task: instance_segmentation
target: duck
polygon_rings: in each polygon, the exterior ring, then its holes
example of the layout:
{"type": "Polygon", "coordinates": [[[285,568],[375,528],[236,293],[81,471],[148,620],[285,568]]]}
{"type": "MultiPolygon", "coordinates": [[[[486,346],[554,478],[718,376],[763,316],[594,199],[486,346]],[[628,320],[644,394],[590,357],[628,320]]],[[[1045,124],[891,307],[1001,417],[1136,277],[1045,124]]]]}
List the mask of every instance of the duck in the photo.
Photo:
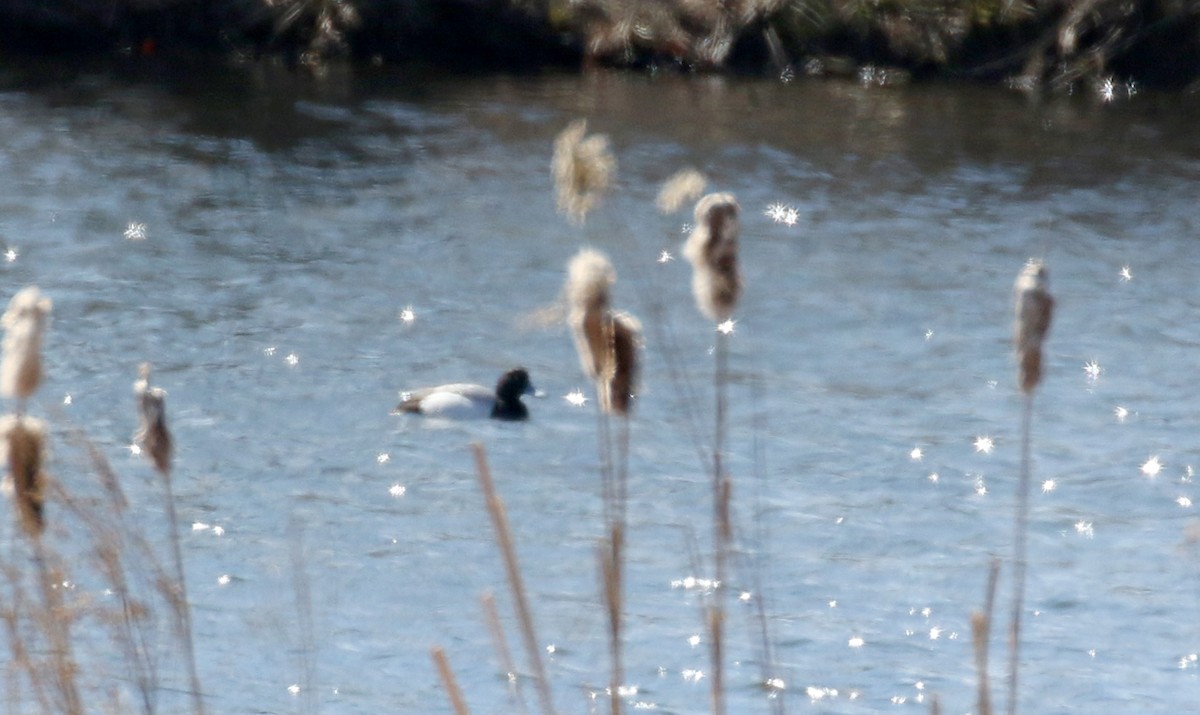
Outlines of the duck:
{"type": "Polygon", "coordinates": [[[392,413],[413,413],[451,419],[489,418],[507,421],[519,421],[528,419],[528,409],[521,400],[522,395],[532,395],[536,392],[525,368],[518,367],[507,371],[500,376],[494,390],[482,385],[467,383],[454,383],[402,392],[400,402],[392,413]]]}

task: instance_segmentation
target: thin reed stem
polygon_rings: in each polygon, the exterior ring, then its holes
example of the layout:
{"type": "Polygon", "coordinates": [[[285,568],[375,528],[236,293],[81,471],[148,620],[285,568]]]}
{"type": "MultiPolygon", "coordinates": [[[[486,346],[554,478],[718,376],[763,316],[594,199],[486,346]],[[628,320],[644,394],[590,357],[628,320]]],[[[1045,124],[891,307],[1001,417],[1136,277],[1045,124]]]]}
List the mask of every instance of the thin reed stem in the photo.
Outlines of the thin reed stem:
{"type": "Polygon", "coordinates": [[[196,663],[190,609],[177,517],[170,470],[166,469],[160,472],[163,478],[166,507],[176,582],[168,595],[176,616],[178,634],[183,646],[183,653],[188,675],[194,712],[202,715],[206,712],[196,663]]]}
{"type": "Polygon", "coordinates": [[[988,657],[991,627],[1000,566],[999,558],[995,558],[990,562],[986,587],[984,611],[972,613],[972,626],[974,646],[974,655],[978,681],[978,689],[977,700],[979,715],[992,715],[991,694],[989,675],[988,657]]]}
{"type": "Polygon", "coordinates": [[[512,691],[522,714],[527,713],[528,709],[508,644],[501,625],[494,595],[489,591],[480,596],[486,621],[498,656],[505,670],[506,676],[512,686],[512,691]]]}
{"type": "Polygon", "coordinates": [[[1022,446],[1014,531],[1013,581],[1008,688],[1008,715],[1017,715],[1020,640],[1027,560],[1026,551],[1027,545],[1029,486],[1031,478],[1031,432],[1033,391],[1023,393],[1023,406],[1021,432],[1022,446]]]}
{"type": "Polygon", "coordinates": [[[456,715],[469,715],[469,711],[448,660],[444,650],[439,647],[433,647],[431,651],[431,657],[435,664],[440,678],[446,691],[456,715]]]}
{"type": "Polygon", "coordinates": [[[726,434],[726,423],[728,340],[726,333],[718,332],[715,350],[715,373],[714,377],[715,399],[713,455],[714,545],[715,584],[712,602],[708,619],[712,676],[711,681],[711,697],[712,715],[724,715],[725,709],[723,660],[724,614],[724,596],[727,574],[727,564],[732,532],[730,513],[731,485],[725,471],[723,456],[726,434]]]}
{"type": "Polygon", "coordinates": [[[481,487],[484,493],[487,509],[491,519],[513,597],[521,632],[535,675],[540,702],[545,715],[554,715],[555,711],[547,675],[542,660],[525,589],[503,503],[496,492],[483,446],[477,442],[471,444],[481,487]]]}
{"type": "Polygon", "coordinates": [[[303,527],[293,516],[289,528],[291,535],[290,559],[294,593],[296,601],[297,623],[300,644],[299,651],[300,669],[303,677],[304,711],[313,714],[318,713],[316,682],[316,642],[310,583],[305,566],[304,553],[303,527]]]}

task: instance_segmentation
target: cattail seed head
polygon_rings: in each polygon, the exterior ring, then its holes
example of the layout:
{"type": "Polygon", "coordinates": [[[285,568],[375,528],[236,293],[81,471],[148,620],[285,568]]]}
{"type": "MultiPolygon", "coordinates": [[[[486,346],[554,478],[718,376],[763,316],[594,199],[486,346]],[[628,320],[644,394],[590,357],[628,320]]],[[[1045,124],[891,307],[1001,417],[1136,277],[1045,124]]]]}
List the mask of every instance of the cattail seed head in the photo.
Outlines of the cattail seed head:
{"type": "Polygon", "coordinates": [[[45,423],[33,417],[8,415],[0,419],[0,435],[13,485],[14,498],[22,528],[31,536],[40,536],[44,529],[44,476],[42,470],[45,446],[45,423]]]}
{"type": "Polygon", "coordinates": [[[590,378],[599,379],[603,373],[610,338],[607,325],[610,308],[609,289],[615,281],[615,272],[609,260],[600,252],[586,248],[579,251],[568,264],[568,277],[565,291],[568,305],[568,323],[572,331],[583,370],[590,378]]]}
{"type": "Polygon", "coordinates": [[[139,417],[139,424],[133,440],[151,460],[158,471],[165,476],[170,473],[173,450],[172,438],[166,424],[165,406],[166,390],[149,386],[150,367],[149,363],[143,363],[139,370],[139,378],[134,384],[134,391],[139,417]]]}
{"type": "Polygon", "coordinates": [[[568,277],[565,290],[568,307],[568,322],[573,334],[582,369],[595,381],[601,407],[604,411],[623,415],[628,413],[638,377],[638,352],[641,342],[641,325],[634,317],[626,313],[614,312],[611,308],[609,291],[615,280],[615,273],[607,257],[593,249],[582,249],[568,263],[568,277]]]}
{"type": "Polygon", "coordinates": [[[612,335],[610,375],[600,391],[601,408],[608,412],[620,415],[627,415],[632,407],[632,399],[636,393],[639,375],[639,352],[642,342],[641,323],[633,316],[624,312],[616,312],[611,315],[611,329],[612,335]]]}
{"type": "Polygon", "coordinates": [[[607,137],[603,135],[587,136],[587,120],[576,120],[560,133],[555,140],[551,167],[556,187],[558,209],[569,217],[571,221],[580,224],[584,222],[588,213],[600,203],[603,195],[615,180],[617,165],[615,158],[610,150],[607,137]]]}
{"type": "Polygon", "coordinates": [[[1042,346],[1052,319],[1054,300],[1048,291],[1048,272],[1042,261],[1029,261],[1017,277],[1014,287],[1015,330],[1014,341],[1018,365],[1018,385],[1025,394],[1031,393],[1040,382],[1042,374],[1042,346]]]}
{"type": "Polygon", "coordinates": [[[684,254],[693,266],[693,290],[699,310],[710,319],[721,322],[730,318],[741,294],[742,284],[738,263],[739,204],[731,193],[712,193],[702,198],[695,207],[695,225],[685,244],[684,254]]]}
{"type": "Polygon", "coordinates": [[[14,295],[0,321],[0,326],[5,330],[2,348],[3,355],[0,361],[0,395],[26,400],[37,388],[42,378],[41,349],[44,332],[52,306],[51,299],[42,296],[36,286],[28,286],[14,295]]]}
{"type": "Polygon", "coordinates": [[[662,186],[656,200],[656,205],[659,211],[664,214],[674,213],[683,205],[700,197],[706,185],[706,180],[703,174],[691,167],[680,170],[673,175],[662,186]]]}

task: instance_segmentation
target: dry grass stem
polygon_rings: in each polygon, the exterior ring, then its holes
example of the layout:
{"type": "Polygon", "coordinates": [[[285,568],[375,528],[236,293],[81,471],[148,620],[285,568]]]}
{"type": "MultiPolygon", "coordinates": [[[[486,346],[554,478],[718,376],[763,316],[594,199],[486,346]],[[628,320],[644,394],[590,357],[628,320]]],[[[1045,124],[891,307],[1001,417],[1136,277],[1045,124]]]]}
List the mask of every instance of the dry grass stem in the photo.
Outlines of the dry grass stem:
{"type": "Polygon", "coordinates": [[[607,137],[603,135],[587,135],[587,120],[574,121],[556,137],[551,167],[556,189],[558,210],[567,215],[572,222],[579,224],[585,223],[587,214],[598,205],[615,179],[618,164],[610,149],[607,137]]]}
{"type": "Polygon", "coordinates": [[[738,263],[739,206],[734,196],[728,193],[714,193],[706,196],[697,203],[694,214],[695,225],[684,246],[684,254],[693,266],[693,290],[699,311],[711,319],[720,322],[730,318],[741,294],[742,284],[738,263]]]}
{"type": "Polygon", "coordinates": [[[478,475],[489,515],[491,519],[513,597],[521,632],[527,652],[533,667],[538,688],[539,698],[545,715],[554,715],[555,710],[548,680],[534,628],[533,621],[504,506],[495,489],[483,446],[473,442],[472,447],[478,475]]]}
{"type": "Polygon", "coordinates": [[[435,647],[431,650],[431,656],[436,666],[440,678],[450,700],[456,715],[469,715],[469,711],[443,648],[435,647]]]}
{"type": "Polygon", "coordinates": [[[1014,340],[1018,363],[1018,383],[1023,393],[1030,394],[1042,379],[1042,345],[1051,323],[1054,301],[1048,291],[1048,277],[1046,268],[1041,261],[1029,261],[1023,269],[1014,284],[1015,328],[1014,340]]]}
{"type": "Polygon", "coordinates": [[[691,167],[680,170],[673,175],[662,185],[656,200],[656,206],[661,213],[666,214],[673,213],[687,203],[697,200],[702,194],[706,186],[707,181],[703,174],[691,167]]]}
{"type": "Polygon", "coordinates": [[[14,397],[23,402],[37,389],[42,377],[41,348],[44,332],[52,306],[51,299],[42,296],[36,286],[27,286],[14,295],[0,321],[0,325],[5,331],[2,347],[3,356],[0,360],[0,395],[14,397]]]}
{"type": "Polygon", "coordinates": [[[11,415],[0,418],[0,433],[4,439],[3,446],[6,452],[6,460],[12,480],[19,521],[26,534],[32,538],[40,537],[44,530],[45,477],[42,470],[45,448],[45,423],[32,417],[11,415]]]}

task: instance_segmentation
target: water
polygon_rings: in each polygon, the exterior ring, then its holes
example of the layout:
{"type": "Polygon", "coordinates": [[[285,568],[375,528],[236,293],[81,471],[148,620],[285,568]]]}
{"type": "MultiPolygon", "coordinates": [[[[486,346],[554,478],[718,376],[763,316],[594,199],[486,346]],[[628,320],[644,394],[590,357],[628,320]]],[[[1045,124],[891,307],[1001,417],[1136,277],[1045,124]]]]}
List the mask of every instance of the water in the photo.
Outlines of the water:
{"type": "MultiPolygon", "coordinates": [[[[515,711],[478,602],[493,589],[514,651],[521,643],[467,445],[483,442],[507,509],[561,711],[602,709],[607,657],[594,558],[600,515],[595,413],[562,398],[587,386],[563,326],[538,327],[531,317],[557,300],[567,259],[585,243],[607,251],[620,274],[614,300],[647,323],[644,384],[633,426],[626,662],[632,701],[670,713],[706,713],[709,682],[700,590],[679,586],[688,576],[709,577],[710,481],[699,454],[710,441],[713,330],[692,306],[681,246],[686,213],[662,218],[652,206],[660,181],[691,164],[742,201],[745,295],[731,343],[730,456],[741,545],[754,565],[729,590],[763,593],[787,709],[796,713],[926,712],[935,693],[949,714],[975,709],[969,613],[982,606],[989,558],[1010,555],[1021,407],[1010,353],[1011,283],[1027,257],[1045,257],[1059,304],[1049,341],[1047,378],[1036,400],[1022,711],[1175,713],[1193,708],[1198,694],[1200,555],[1186,534],[1195,517],[1197,445],[1195,188],[1200,169],[1195,98],[1145,94],[1106,105],[1085,97],[1036,104],[1019,95],[963,86],[875,89],[840,83],[648,76],[442,77],[392,69],[335,73],[318,83],[269,68],[114,67],[100,70],[13,64],[0,71],[0,237],[5,295],[34,282],[55,301],[46,380],[31,410],[56,424],[54,476],[84,494],[96,477],[64,437],[68,424],[82,428],[123,477],[139,524],[161,544],[163,501],[147,467],[127,448],[134,423],[129,387],[142,360],[154,363],[178,444],[175,481],[201,680],[212,712],[450,713],[427,651],[444,646],[474,712],[515,711]],[[524,364],[543,393],[528,424],[435,425],[389,414],[401,389],[457,379],[488,383],[511,365],[524,364]],[[620,164],[618,189],[581,229],[556,214],[548,169],[553,136],[577,116],[610,136],[620,164]],[[765,209],[777,201],[799,209],[796,227],[773,223],[765,209]],[[1153,456],[1163,468],[1151,478],[1141,468],[1153,456]],[[308,590],[313,624],[297,597],[308,590]]],[[[729,712],[767,712],[752,606],[730,600],[729,712]]],[[[96,619],[81,620],[81,665],[97,711],[127,682],[96,619]]],[[[75,597],[105,599],[64,509],[51,505],[52,543],[75,560],[75,597]]],[[[183,669],[163,626],[159,702],[165,712],[185,709],[183,669]]],[[[992,678],[1003,686],[1009,584],[1005,565],[998,594],[992,678]]]]}

